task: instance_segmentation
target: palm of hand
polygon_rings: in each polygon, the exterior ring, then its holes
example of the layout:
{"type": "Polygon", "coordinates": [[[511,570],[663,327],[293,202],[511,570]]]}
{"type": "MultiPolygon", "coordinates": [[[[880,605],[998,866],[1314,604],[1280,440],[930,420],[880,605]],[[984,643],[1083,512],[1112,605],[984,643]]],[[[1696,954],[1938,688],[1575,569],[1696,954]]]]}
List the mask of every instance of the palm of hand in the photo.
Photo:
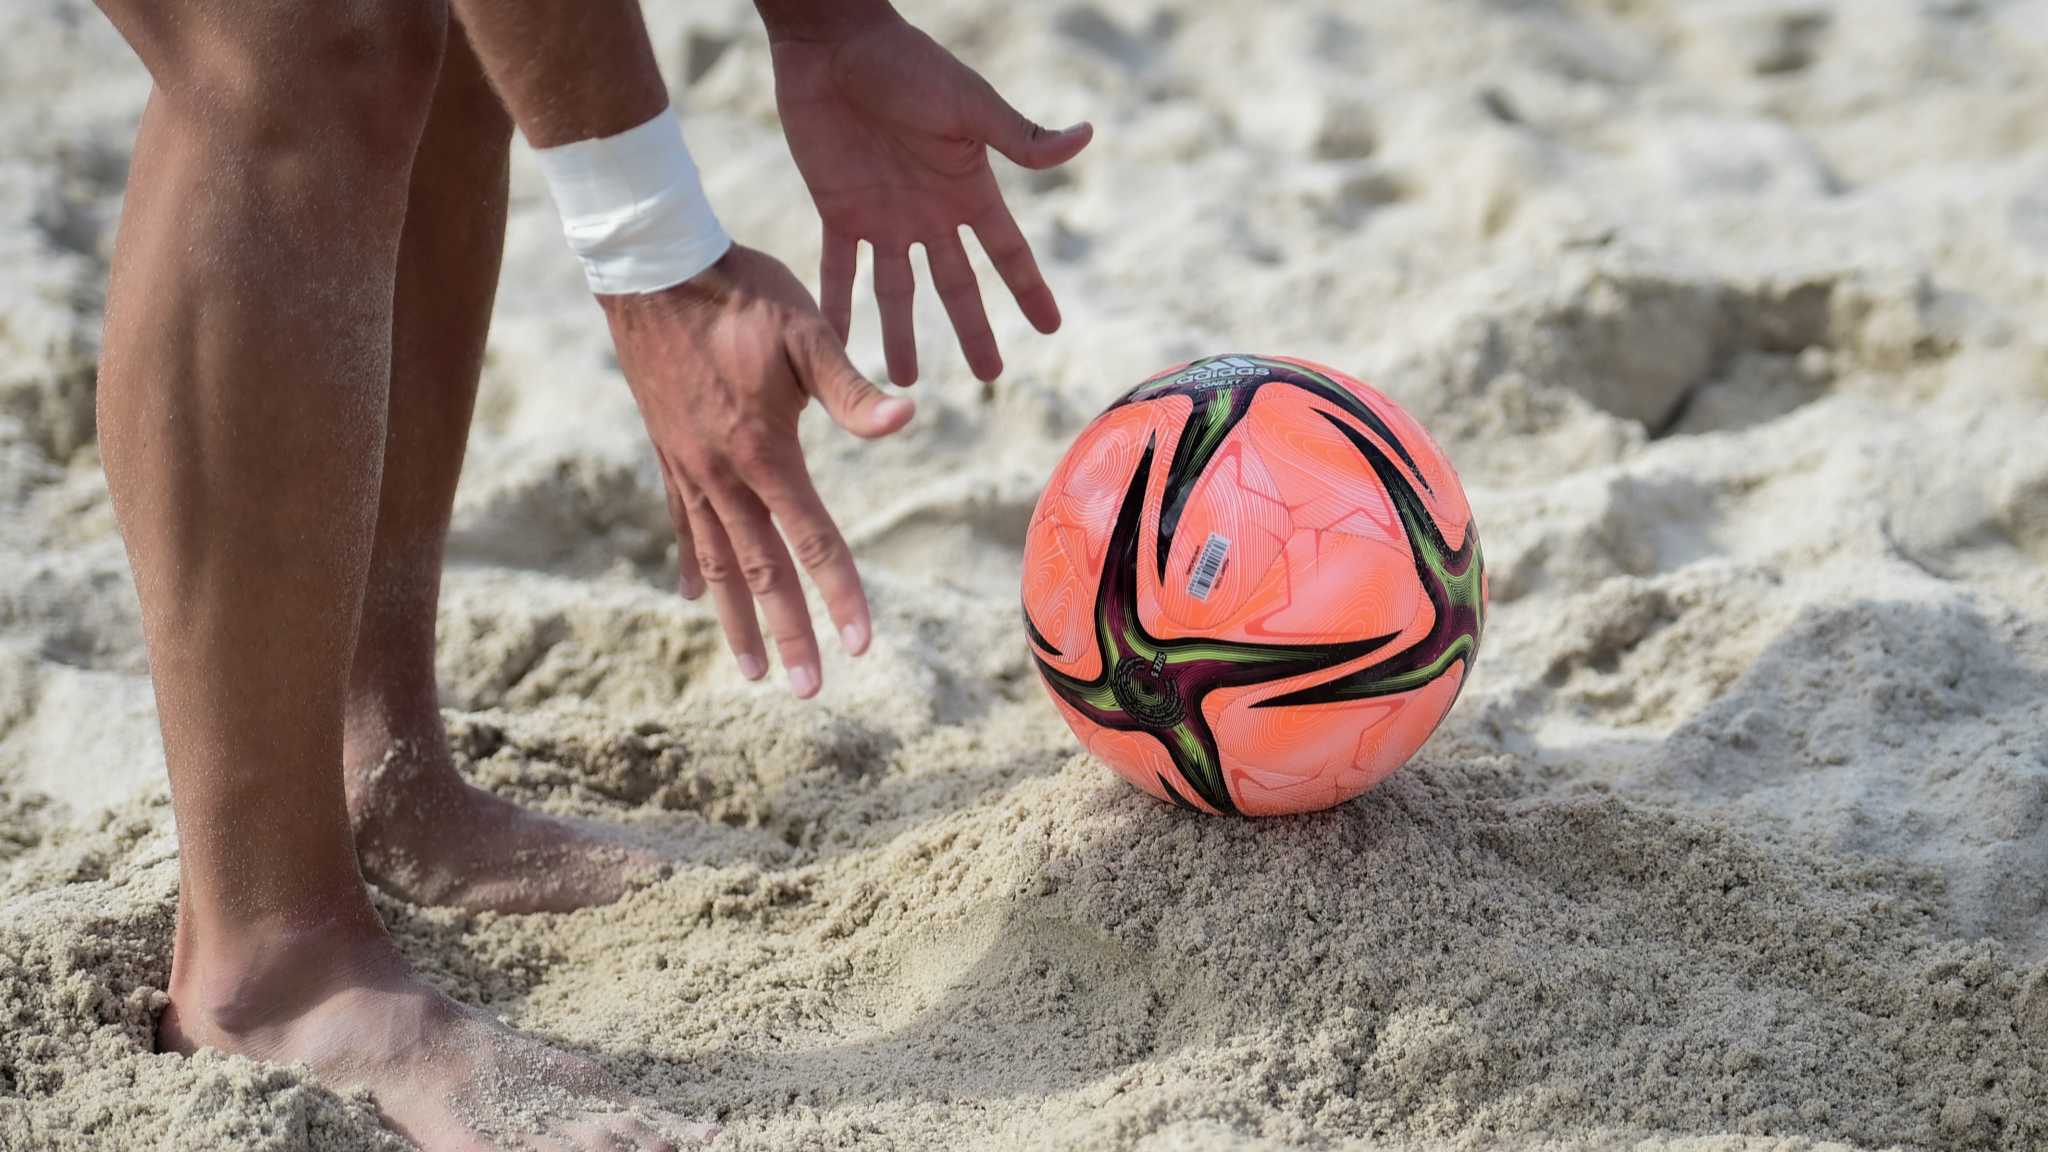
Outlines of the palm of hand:
{"type": "Polygon", "coordinates": [[[877,242],[908,244],[1002,208],[983,142],[966,127],[955,87],[936,80],[935,71],[961,71],[953,59],[905,58],[884,44],[861,41],[838,46],[790,45],[777,51],[778,99],[788,140],[827,229],[877,242]]]}
{"type": "Polygon", "coordinates": [[[778,41],[774,49],[778,105],[791,151],[816,203],[824,229],[821,294],[825,315],[844,340],[850,328],[852,285],[860,240],[870,243],[889,374],[900,384],[914,381],[917,371],[911,307],[915,288],[908,248],[922,244],[936,286],[971,366],[985,380],[1000,374],[1002,363],[958,229],[971,226],[1027,317],[1041,331],[1053,331],[1060,321],[1056,304],[1000,192],[986,154],[991,145],[1031,167],[1050,167],[1071,158],[1088,140],[1087,128],[1049,134],[1018,115],[983,80],[922,32],[896,21],[838,41],[778,41]]]}

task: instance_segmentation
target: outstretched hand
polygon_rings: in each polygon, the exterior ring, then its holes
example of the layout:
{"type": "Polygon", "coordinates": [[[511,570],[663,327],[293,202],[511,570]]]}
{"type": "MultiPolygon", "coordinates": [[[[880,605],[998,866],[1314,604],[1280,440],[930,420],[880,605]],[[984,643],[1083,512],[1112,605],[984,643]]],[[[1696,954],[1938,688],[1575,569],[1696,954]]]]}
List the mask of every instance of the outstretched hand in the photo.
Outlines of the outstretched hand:
{"type": "Polygon", "coordinates": [[[809,698],[820,686],[819,651],[796,564],[808,569],[849,652],[864,651],[872,633],[868,605],[847,545],[812,483],[797,438],[799,412],[815,396],[843,429],[868,439],[899,430],[913,414],[910,400],[886,397],[854,369],[804,287],[784,265],[763,253],[735,245],[713,268],[675,287],[647,295],[600,296],[617,351],[660,461],[677,538],[680,592],[693,600],[708,588],[743,675],[757,680],[767,669],[755,607],[758,602],[795,694],[809,698]]]}
{"type": "Polygon", "coordinates": [[[1076,156],[1093,136],[1088,123],[1050,132],[1018,113],[978,74],[884,5],[871,18],[843,19],[821,28],[794,28],[769,19],[778,106],[786,138],[823,222],[821,293],[824,314],[843,343],[848,334],[859,241],[869,242],[889,376],[900,385],[918,377],[912,314],[915,287],[908,249],[922,244],[933,280],[973,372],[984,381],[1000,375],[1002,362],[959,231],[969,225],[1031,323],[1042,332],[1053,332],[1061,322],[1057,304],[998,188],[986,154],[991,147],[1019,165],[1036,169],[1054,168],[1076,156]]]}

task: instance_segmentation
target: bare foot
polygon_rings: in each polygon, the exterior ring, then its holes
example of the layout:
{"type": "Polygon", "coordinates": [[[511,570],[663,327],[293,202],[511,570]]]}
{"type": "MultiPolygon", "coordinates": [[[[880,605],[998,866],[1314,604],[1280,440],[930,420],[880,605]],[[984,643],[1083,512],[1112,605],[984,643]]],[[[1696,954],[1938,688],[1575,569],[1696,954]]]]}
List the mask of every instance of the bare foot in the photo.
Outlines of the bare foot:
{"type": "Polygon", "coordinates": [[[656,853],[630,842],[620,829],[531,811],[466,783],[457,772],[438,727],[428,739],[385,741],[381,750],[352,742],[346,779],[358,860],[365,877],[386,891],[416,903],[513,913],[562,911],[612,903],[637,886],[660,875],[664,863],[656,853]]]}
{"type": "Polygon", "coordinates": [[[385,1122],[427,1152],[504,1152],[536,1148],[581,1152],[668,1152],[709,1142],[719,1130],[627,1099],[595,1064],[521,1035],[435,991],[412,975],[388,939],[358,934],[305,940],[276,949],[245,949],[199,978],[188,968],[173,975],[170,1003],[159,1024],[160,1049],[188,1053],[204,1047],[282,1063],[306,1063],[329,1088],[369,1090],[385,1122]],[[238,965],[245,970],[228,976],[219,969],[238,965]],[[258,971],[247,962],[251,956],[263,957],[258,971]]]}

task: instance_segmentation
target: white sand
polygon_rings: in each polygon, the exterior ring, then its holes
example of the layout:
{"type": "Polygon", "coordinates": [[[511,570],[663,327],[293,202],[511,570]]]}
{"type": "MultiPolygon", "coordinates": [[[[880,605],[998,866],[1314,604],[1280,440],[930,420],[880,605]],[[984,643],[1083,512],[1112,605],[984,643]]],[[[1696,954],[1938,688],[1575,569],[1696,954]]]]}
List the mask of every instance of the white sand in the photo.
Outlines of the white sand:
{"type": "MultiPolygon", "coordinates": [[[[923,411],[906,435],[871,447],[809,425],[812,465],[856,540],[878,605],[877,650],[856,668],[833,656],[818,704],[740,682],[705,610],[673,598],[660,491],[627,396],[527,160],[519,160],[510,249],[442,615],[445,704],[471,772],[509,797],[634,825],[685,855],[675,877],[612,908],[559,917],[481,918],[383,903],[410,956],[454,993],[605,1060],[635,1087],[727,1122],[734,1147],[1281,1149],[1295,1147],[2048,1148],[2048,2],[1977,0],[1007,4],[910,4],[908,9],[1046,122],[1093,116],[1100,139],[1067,174],[1004,177],[1066,308],[1067,329],[1041,340],[998,301],[1011,374],[989,389],[968,378],[932,298],[922,297],[923,411]],[[1014,609],[1018,549],[1036,487],[1079,425],[1128,384],[1177,358],[1223,350],[1290,352],[1359,370],[1415,411],[1461,466],[1485,533],[1496,601],[1483,659],[1457,711],[1409,770],[1341,811],[1260,825],[1187,817],[1136,794],[1076,751],[1029,669],[1014,609]]],[[[89,437],[98,300],[143,78],[81,0],[12,0],[0,13],[0,1149],[389,1147],[367,1110],[291,1068],[150,1054],[169,950],[175,852],[132,596],[89,437]]],[[[763,40],[734,0],[689,0],[650,14],[715,198],[736,233],[811,269],[815,222],[774,128],[763,40]]],[[[862,312],[856,359],[880,372],[871,315],[862,312]]]]}

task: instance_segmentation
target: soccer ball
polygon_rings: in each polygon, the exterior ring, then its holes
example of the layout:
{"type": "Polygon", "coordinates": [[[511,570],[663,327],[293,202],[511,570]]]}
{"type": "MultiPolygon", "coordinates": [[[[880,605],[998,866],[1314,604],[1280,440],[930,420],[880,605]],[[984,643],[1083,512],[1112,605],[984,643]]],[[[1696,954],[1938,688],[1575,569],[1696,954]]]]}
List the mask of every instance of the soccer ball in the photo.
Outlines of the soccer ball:
{"type": "Polygon", "coordinates": [[[1289,358],[1231,355],[1197,360],[1146,380],[1113,404],[1082,432],[1052,475],[1028,526],[1022,600],[1029,648],[1055,705],[1087,749],[1144,791],[1183,807],[1210,813],[1283,814],[1330,808],[1372,788],[1414,754],[1453,705],[1478,653],[1487,602],[1480,542],[1459,480],[1441,451],[1415,421],[1378,391],[1328,368],[1289,358]]]}

